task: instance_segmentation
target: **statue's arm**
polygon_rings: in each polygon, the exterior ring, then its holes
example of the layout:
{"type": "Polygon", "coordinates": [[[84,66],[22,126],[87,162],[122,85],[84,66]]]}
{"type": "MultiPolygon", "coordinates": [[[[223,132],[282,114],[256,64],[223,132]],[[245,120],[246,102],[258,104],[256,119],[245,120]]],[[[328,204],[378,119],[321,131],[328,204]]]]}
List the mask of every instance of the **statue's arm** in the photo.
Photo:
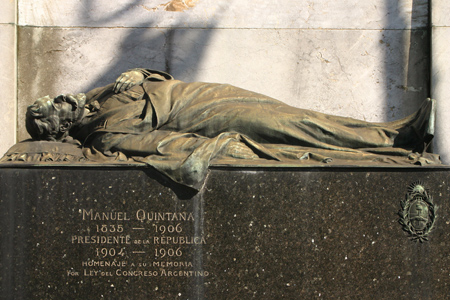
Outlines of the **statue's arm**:
{"type": "MultiPolygon", "coordinates": [[[[103,152],[113,152],[120,151],[129,157],[134,156],[140,156],[144,157],[154,154],[164,156],[177,156],[184,152],[187,156],[195,151],[205,151],[205,149],[210,149],[207,151],[218,151],[218,154],[223,157],[229,157],[241,159],[253,159],[259,157],[246,145],[233,138],[228,138],[224,139],[220,147],[216,147],[216,142],[212,139],[195,134],[187,133],[183,133],[161,130],[156,130],[146,134],[128,134],[108,132],[98,135],[96,139],[90,143],[97,149],[103,152]],[[204,146],[211,143],[211,149],[204,146]]],[[[209,157],[211,153],[204,153],[209,157]]]]}
{"type": "Polygon", "coordinates": [[[228,157],[240,159],[255,159],[259,157],[248,147],[248,146],[241,142],[231,140],[223,149],[221,154],[226,157],[228,157]]]}

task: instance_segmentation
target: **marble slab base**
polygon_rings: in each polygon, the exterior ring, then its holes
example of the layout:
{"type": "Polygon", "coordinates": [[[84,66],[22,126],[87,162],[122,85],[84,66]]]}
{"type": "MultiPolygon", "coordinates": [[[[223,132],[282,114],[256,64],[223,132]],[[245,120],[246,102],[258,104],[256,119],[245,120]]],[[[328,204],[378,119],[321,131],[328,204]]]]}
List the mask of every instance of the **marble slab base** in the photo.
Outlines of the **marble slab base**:
{"type": "Polygon", "coordinates": [[[32,168],[2,167],[0,171],[1,284],[0,293],[7,299],[280,299],[346,298],[363,299],[369,295],[375,299],[443,299],[448,295],[450,260],[449,168],[255,168],[212,168],[202,191],[198,193],[173,184],[152,170],[135,168],[37,167],[32,168]],[[423,183],[432,197],[436,214],[434,227],[425,242],[412,241],[399,223],[401,206],[410,185],[419,181],[423,183]]]}

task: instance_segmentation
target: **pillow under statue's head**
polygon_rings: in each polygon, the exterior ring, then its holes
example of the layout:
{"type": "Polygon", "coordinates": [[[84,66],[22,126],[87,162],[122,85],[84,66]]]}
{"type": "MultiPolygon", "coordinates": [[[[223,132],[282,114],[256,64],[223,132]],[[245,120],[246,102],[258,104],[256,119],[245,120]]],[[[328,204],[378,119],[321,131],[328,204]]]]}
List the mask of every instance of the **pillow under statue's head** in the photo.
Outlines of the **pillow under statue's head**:
{"type": "Polygon", "coordinates": [[[28,163],[51,162],[58,162],[71,163],[80,162],[86,160],[82,152],[81,146],[76,141],[70,142],[44,141],[25,140],[12,146],[0,160],[0,162],[6,163],[11,162],[24,162],[28,163]]]}

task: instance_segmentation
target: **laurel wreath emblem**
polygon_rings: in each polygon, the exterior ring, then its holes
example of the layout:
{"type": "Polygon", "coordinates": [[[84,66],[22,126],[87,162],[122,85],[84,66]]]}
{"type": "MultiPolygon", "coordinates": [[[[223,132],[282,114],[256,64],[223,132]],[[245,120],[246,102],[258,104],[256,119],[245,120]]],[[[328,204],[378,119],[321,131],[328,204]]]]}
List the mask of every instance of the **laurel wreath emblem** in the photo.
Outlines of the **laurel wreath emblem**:
{"type": "Polygon", "coordinates": [[[422,182],[418,181],[411,184],[408,188],[408,192],[406,195],[405,199],[401,201],[401,209],[398,214],[400,217],[399,222],[402,226],[402,229],[407,232],[413,241],[420,241],[421,243],[428,240],[428,235],[433,229],[435,223],[436,217],[436,213],[437,207],[434,205],[432,197],[429,192],[424,186],[422,182]],[[410,213],[411,209],[411,205],[417,202],[423,203],[428,207],[427,223],[423,229],[419,229],[415,228],[411,221],[411,217],[410,213]]]}

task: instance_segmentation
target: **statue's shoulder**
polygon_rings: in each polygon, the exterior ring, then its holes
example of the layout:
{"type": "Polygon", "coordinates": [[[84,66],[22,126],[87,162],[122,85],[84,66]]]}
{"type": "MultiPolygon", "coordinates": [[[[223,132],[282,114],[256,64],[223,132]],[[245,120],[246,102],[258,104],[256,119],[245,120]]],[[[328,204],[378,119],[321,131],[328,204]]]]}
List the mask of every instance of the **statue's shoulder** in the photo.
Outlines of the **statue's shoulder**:
{"type": "Polygon", "coordinates": [[[139,71],[145,76],[147,81],[162,81],[173,80],[174,78],[173,76],[166,72],[157,70],[149,69],[137,68],[139,69],[133,69],[139,71]]]}

